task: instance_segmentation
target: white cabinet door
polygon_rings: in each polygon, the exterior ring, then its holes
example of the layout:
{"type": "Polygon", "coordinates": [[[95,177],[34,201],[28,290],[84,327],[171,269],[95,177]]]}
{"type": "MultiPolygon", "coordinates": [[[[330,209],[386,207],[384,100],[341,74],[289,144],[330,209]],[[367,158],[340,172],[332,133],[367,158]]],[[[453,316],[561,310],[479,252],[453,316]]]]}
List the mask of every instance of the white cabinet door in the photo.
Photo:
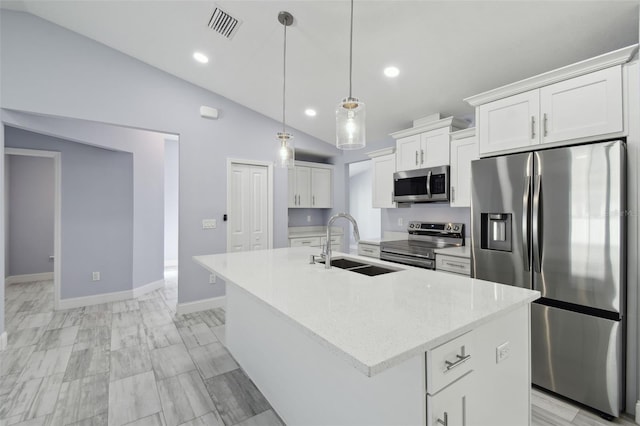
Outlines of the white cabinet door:
{"type": "Polygon", "coordinates": [[[295,166],[296,176],[296,183],[297,203],[296,207],[311,207],[311,170],[309,167],[305,167],[295,166]]]}
{"type": "Polygon", "coordinates": [[[382,156],[376,157],[372,159],[373,171],[373,182],[372,207],[377,208],[393,208],[397,206],[393,201],[393,174],[396,170],[396,154],[389,154],[382,156]]]}
{"type": "Polygon", "coordinates": [[[478,110],[479,152],[482,154],[539,144],[540,140],[539,123],[539,89],[527,92],[502,99],[479,106],[478,110]]]}
{"type": "Polygon", "coordinates": [[[540,89],[540,103],[542,122],[542,142],[547,143],[618,132],[623,130],[622,110],[623,106],[622,91],[622,70],[620,65],[602,70],[544,87],[540,89]]]}
{"type": "Polygon", "coordinates": [[[332,170],[323,168],[311,168],[311,207],[318,208],[332,208],[332,170]]]}
{"type": "Polygon", "coordinates": [[[449,139],[450,127],[445,127],[443,128],[434,130],[421,134],[420,168],[444,166],[450,164],[449,151],[449,139]]]}
{"type": "Polygon", "coordinates": [[[434,395],[427,395],[427,426],[440,426],[444,424],[448,425],[465,426],[474,424],[472,413],[469,413],[469,404],[470,382],[474,373],[472,372],[466,375],[434,395]]]}
{"type": "Polygon", "coordinates": [[[451,155],[450,178],[450,207],[470,207],[471,203],[471,162],[479,158],[477,138],[474,136],[472,137],[451,141],[451,155]]]}
{"type": "Polygon", "coordinates": [[[411,170],[421,168],[420,158],[421,142],[421,134],[410,136],[409,137],[401,138],[396,141],[396,170],[399,171],[411,170]]]}
{"type": "Polygon", "coordinates": [[[229,221],[228,225],[230,230],[227,247],[228,252],[267,249],[269,237],[268,226],[269,215],[268,210],[268,200],[267,167],[238,164],[233,164],[230,177],[230,185],[231,193],[229,209],[229,221]]]}
{"type": "Polygon", "coordinates": [[[296,168],[288,168],[288,207],[293,208],[297,207],[297,200],[296,177],[296,168]]]}

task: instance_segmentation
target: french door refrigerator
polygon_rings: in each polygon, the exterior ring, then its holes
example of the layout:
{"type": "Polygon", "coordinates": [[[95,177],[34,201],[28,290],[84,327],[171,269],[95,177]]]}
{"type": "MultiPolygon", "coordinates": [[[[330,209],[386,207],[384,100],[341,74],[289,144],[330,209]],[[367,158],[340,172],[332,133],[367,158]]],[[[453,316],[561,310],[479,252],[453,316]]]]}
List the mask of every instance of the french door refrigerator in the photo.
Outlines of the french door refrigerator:
{"type": "Polygon", "coordinates": [[[537,385],[594,408],[607,415],[618,416],[624,407],[624,324],[626,277],[625,224],[626,193],[625,145],[621,140],[552,149],[482,159],[472,162],[472,277],[541,291],[541,298],[532,305],[531,343],[532,381],[537,385]]]}

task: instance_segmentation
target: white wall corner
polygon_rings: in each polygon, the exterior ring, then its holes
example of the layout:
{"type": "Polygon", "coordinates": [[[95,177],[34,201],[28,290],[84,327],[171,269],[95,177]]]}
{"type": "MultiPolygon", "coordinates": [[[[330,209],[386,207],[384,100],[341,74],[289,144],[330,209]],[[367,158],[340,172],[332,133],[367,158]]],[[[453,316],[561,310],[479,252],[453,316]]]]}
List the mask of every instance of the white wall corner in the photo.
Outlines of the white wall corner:
{"type": "Polygon", "coordinates": [[[4,351],[7,347],[7,333],[6,331],[1,334],[0,335],[0,351],[4,351]]]}
{"type": "Polygon", "coordinates": [[[639,399],[636,403],[635,410],[635,423],[640,425],[640,401],[639,399]]]}
{"type": "Polygon", "coordinates": [[[137,287],[133,289],[133,297],[136,298],[153,291],[164,287],[166,282],[162,279],[137,287]]]}
{"type": "Polygon", "coordinates": [[[221,307],[226,309],[226,296],[221,296],[197,301],[184,303],[178,303],[176,310],[176,315],[182,315],[202,311],[221,307]]]}
{"type": "Polygon", "coordinates": [[[5,285],[20,283],[40,281],[53,280],[54,278],[54,272],[48,272],[46,273],[27,274],[10,276],[5,278],[5,285]]]}

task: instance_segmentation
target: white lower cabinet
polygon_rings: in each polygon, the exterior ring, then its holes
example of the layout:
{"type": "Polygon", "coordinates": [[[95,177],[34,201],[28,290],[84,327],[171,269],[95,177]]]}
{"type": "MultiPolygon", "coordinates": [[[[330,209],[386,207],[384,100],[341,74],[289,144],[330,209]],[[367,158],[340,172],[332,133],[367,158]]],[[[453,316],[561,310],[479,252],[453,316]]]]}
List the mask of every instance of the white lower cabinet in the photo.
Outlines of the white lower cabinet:
{"type": "Polygon", "coordinates": [[[436,270],[460,274],[466,276],[470,276],[470,258],[465,258],[439,254],[436,254],[436,270]]]}
{"type": "Polygon", "coordinates": [[[358,244],[358,255],[370,257],[375,258],[380,258],[380,246],[378,245],[360,242],[358,244]]]}
{"type": "Polygon", "coordinates": [[[475,423],[469,420],[474,417],[469,412],[469,394],[471,390],[470,381],[473,373],[469,373],[451,384],[434,395],[427,395],[427,426],[461,426],[474,425],[475,423]]]}
{"type": "MultiPolygon", "coordinates": [[[[311,247],[324,248],[326,244],[326,236],[312,236],[308,237],[289,237],[289,247],[311,247]]],[[[342,247],[343,235],[332,235],[331,240],[331,250],[334,252],[338,251],[342,251],[342,247]]]]}

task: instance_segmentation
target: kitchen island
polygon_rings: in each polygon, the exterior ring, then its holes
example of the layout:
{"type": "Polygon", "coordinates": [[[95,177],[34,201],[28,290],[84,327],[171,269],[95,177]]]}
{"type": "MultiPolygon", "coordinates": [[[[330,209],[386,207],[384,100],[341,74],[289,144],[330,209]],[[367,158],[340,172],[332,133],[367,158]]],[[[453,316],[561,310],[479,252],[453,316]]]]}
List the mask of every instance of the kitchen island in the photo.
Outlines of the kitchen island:
{"type": "Polygon", "coordinates": [[[351,255],[347,257],[401,270],[372,277],[337,268],[325,269],[323,264],[309,264],[309,255],[318,253],[317,249],[301,247],[194,257],[195,261],[227,282],[227,346],[234,357],[288,425],[390,424],[433,425],[448,422],[448,426],[460,424],[530,425],[529,304],[539,296],[538,292],[351,255]]]}

